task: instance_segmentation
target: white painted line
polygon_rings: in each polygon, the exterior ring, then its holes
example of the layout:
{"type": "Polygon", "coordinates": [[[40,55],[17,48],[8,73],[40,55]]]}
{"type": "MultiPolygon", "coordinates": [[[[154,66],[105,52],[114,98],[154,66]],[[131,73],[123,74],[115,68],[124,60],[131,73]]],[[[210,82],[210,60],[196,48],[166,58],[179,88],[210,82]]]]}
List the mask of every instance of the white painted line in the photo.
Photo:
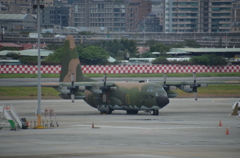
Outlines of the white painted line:
{"type": "MultiPolygon", "coordinates": [[[[124,129],[136,129],[151,130],[162,130],[166,129],[164,130],[180,129],[203,129],[212,128],[210,129],[219,128],[223,128],[221,127],[205,127],[207,126],[201,127],[196,127],[198,126],[192,127],[168,127],[160,128],[144,127],[137,127],[121,126],[111,126],[101,125],[97,125],[97,127],[104,128],[109,128],[124,129]]],[[[91,127],[91,125],[83,125],[79,124],[81,125],[71,125],[69,126],[76,127],[91,127]]]]}

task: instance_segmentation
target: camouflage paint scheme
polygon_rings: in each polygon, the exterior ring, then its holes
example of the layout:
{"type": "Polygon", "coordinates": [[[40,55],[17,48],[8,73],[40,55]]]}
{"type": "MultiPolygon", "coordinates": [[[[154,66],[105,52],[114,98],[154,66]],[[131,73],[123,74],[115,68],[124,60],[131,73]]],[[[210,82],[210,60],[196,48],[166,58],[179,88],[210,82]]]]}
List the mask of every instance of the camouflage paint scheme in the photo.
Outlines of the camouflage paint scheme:
{"type": "Polygon", "coordinates": [[[77,74],[75,76],[75,82],[88,81],[92,81],[94,80],[84,77],[82,72],[81,67],[80,61],[78,57],[76,47],[73,36],[69,36],[71,35],[67,36],[65,42],[63,50],[63,55],[62,66],[61,71],[60,78],[59,82],[71,82],[71,73],[77,74]]]}
{"type": "Polygon", "coordinates": [[[77,54],[76,47],[73,36],[69,35],[65,40],[64,53],[62,64],[62,68],[60,76],[60,82],[67,83],[68,88],[62,86],[57,88],[61,93],[61,97],[65,99],[70,99],[70,92],[71,88],[69,88],[71,80],[71,74],[77,74],[74,77],[74,84],[78,86],[85,86],[84,90],[79,90],[75,91],[75,98],[80,99],[84,99],[85,102],[91,106],[98,109],[102,113],[106,113],[110,114],[114,110],[127,110],[127,114],[128,113],[136,114],[139,110],[152,110],[155,115],[159,114],[158,113],[158,109],[162,108],[168,104],[169,100],[165,91],[161,85],[153,83],[139,83],[135,82],[133,83],[127,82],[123,82],[107,83],[106,97],[106,101],[103,101],[103,92],[102,88],[103,84],[102,82],[97,82],[91,79],[84,76],[81,69],[81,65],[77,54]]]}

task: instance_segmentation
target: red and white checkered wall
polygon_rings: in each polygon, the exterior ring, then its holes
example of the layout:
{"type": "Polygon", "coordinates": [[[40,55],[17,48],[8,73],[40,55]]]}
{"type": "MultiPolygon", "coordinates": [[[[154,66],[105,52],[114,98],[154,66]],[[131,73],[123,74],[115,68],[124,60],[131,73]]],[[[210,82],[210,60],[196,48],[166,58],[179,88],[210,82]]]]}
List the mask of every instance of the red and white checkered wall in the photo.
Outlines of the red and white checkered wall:
{"type": "MultiPolygon", "coordinates": [[[[214,72],[226,73],[231,72],[240,72],[240,65],[218,66],[213,66],[191,65],[82,65],[83,74],[84,73],[190,73],[195,72],[199,73],[214,72]]],[[[0,74],[13,73],[21,73],[36,74],[38,70],[37,65],[0,65],[0,74]]],[[[50,65],[46,66],[41,66],[41,73],[60,73],[61,69],[60,65],[50,65]]]]}

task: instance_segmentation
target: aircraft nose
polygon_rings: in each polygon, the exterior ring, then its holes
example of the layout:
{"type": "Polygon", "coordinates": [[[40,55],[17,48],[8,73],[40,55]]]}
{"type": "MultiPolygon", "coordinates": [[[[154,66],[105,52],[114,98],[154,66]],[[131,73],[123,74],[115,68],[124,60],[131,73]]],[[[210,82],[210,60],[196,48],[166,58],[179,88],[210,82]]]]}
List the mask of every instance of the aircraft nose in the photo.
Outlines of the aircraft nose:
{"type": "Polygon", "coordinates": [[[168,97],[164,96],[158,96],[157,98],[156,96],[156,101],[158,106],[162,108],[168,104],[169,102],[169,101],[168,97]]]}

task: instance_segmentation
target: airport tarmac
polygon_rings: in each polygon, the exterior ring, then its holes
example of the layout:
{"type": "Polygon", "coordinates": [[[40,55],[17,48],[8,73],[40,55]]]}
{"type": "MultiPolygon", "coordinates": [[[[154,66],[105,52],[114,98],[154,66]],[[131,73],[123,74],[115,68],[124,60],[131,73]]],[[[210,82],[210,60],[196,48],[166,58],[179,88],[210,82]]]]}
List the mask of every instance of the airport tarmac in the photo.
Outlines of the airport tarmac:
{"type": "MultiPolygon", "coordinates": [[[[72,157],[95,158],[178,158],[240,158],[240,129],[238,125],[240,122],[237,117],[230,115],[232,104],[238,100],[238,98],[199,98],[198,102],[191,98],[173,98],[165,108],[161,109],[158,116],[153,116],[145,112],[141,112],[137,115],[127,115],[125,111],[114,111],[112,115],[102,115],[95,109],[91,107],[81,100],[76,100],[74,104],[69,100],[42,100],[42,121],[50,118],[45,118],[44,111],[47,108],[53,108],[56,114],[59,127],[44,129],[32,129],[12,131],[7,128],[0,130],[0,157],[22,157],[26,158],[35,157],[52,157],[63,158],[72,157]],[[221,120],[222,126],[218,126],[221,120]],[[95,128],[91,128],[93,123],[95,128]],[[229,134],[227,136],[227,129],[229,134]]],[[[38,119],[34,114],[37,107],[37,100],[0,100],[0,106],[7,105],[12,105],[17,112],[20,118],[24,117],[31,121],[38,119]]]]}

